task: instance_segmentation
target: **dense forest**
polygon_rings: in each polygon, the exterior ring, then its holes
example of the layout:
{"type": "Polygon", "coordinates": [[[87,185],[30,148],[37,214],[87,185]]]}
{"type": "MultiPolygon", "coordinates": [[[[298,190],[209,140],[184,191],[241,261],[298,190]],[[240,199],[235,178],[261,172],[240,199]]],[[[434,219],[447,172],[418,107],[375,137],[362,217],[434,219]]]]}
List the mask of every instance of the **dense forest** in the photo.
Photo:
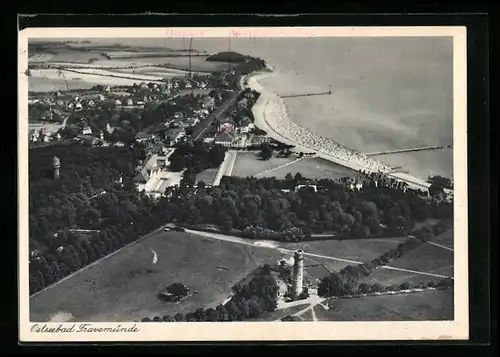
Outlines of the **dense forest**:
{"type": "Polygon", "coordinates": [[[264,265],[261,269],[251,274],[249,280],[238,284],[233,288],[234,294],[230,300],[225,305],[219,304],[216,309],[210,308],[206,309],[200,308],[193,312],[184,315],[178,312],[175,316],[166,315],[162,317],[156,316],[152,318],[148,317],[143,318],[141,322],[201,322],[205,321],[216,322],[239,321],[256,318],[267,312],[275,311],[277,305],[278,287],[276,280],[272,275],[270,265],[264,265]]]}
{"type": "Polygon", "coordinates": [[[209,145],[202,141],[191,142],[193,141],[187,141],[175,145],[176,149],[173,154],[169,157],[170,163],[170,169],[175,172],[181,171],[185,168],[192,171],[194,174],[199,173],[205,169],[217,167],[221,164],[224,159],[227,149],[219,145],[209,145]]]}
{"type": "Polygon", "coordinates": [[[330,232],[337,235],[347,237],[360,237],[377,236],[381,234],[403,234],[411,232],[415,222],[421,222],[429,218],[446,218],[452,216],[452,203],[424,199],[415,191],[404,191],[394,187],[373,187],[367,184],[362,190],[352,190],[347,183],[331,180],[309,180],[310,184],[317,183],[319,187],[317,192],[308,187],[297,190],[282,191],[286,188],[292,188],[305,179],[298,173],[293,178],[290,174],[286,180],[278,180],[274,178],[252,178],[224,177],[220,186],[208,188],[199,182],[197,195],[188,198],[180,197],[170,200],[171,212],[178,222],[193,224],[214,223],[228,230],[235,229],[243,231],[250,238],[296,241],[306,238],[312,233],[330,232]]]}

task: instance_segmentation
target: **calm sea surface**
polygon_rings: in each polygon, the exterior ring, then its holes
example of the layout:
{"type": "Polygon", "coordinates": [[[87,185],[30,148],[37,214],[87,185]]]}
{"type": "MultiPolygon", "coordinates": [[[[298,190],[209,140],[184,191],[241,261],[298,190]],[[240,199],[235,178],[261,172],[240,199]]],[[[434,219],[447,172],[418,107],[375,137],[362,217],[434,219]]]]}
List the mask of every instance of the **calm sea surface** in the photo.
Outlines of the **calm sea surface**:
{"type": "MultiPolygon", "coordinates": [[[[453,46],[450,38],[252,38],[231,39],[231,50],[264,58],[278,73],[263,83],[280,94],[292,94],[307,91],[327,91],[331,85],[332,96],[303,97],[286,99],[290,119],[315,133],[332,139],[350,148],[366,153],[423,146],[453,144],[453,46]]],[[[417,176],[426,177],[430,174],[439,174],[452,177],[453,171],[452,148],[443,150],[381,156],[377,157],[392,165],[400,166],[417,176]]],[[[188,46],[188,40],[178,39],[100,39],[94,42],[183,49],[188,46]]],[[[193,48],[210,52],[226,51],[229,47],[228,39],[219,38],[195,39],[193,41],[193,48]]]]}

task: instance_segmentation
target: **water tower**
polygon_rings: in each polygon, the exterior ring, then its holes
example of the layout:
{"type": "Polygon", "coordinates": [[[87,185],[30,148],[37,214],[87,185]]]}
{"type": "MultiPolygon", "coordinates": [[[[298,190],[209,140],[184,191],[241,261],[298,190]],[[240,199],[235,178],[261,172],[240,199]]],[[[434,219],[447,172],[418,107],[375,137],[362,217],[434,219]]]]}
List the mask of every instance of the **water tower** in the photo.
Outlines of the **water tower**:
{"type": "Polygon", "coordinates": [[[60,160],[58,157],[54,156],[53,161],[53,169],[54,179],[58,179],[59,178],[60,160]]]}
{"type": "Polygon", "coordinates": [[[292,280],[292,300],[296,300],[303,290],[303,250],[297,250],[294,255],[294,260],[292,280]]]}

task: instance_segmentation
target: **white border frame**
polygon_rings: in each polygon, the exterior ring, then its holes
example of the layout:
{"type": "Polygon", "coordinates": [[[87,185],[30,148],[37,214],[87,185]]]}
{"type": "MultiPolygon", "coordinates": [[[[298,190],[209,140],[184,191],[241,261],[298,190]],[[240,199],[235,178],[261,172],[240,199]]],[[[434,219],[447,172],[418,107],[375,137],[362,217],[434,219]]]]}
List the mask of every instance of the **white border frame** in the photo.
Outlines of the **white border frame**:
{"type": "MultiPolygon", "coordinates": [[[[468,275],[467,156],[466,27],[263,27],[201,28],[29,28],[19,32],[18,59],[18,98],[19,103],[18,138],[19,242],[19,337],[22,342],[80,342],[115,341],[119,342],[174,341],[218,341],[273,340],[277,341],[310,340],[402,340],[469,339],[468,275]],[[129,333],[98,332],[88,333],[69,332],[65,333],[37,333],[32,331],[33,324],[29,320],[29,271],[28,264],[29,250],[28,233],[29,212],[28,201],[28,121],[27,116],[28,80],[25,74],[28,63],[28,38],[83,38],[212,37],[432,37],[447,36],[453,37],[454,65],[453,111],[454,119],[453,133],[454,187],[454,313],[455,321],[386,322],[308,322],[294,323],[252,322],[225,323],[221,322],[179,323],[121,323],[122,327],[136,326],[139,332],[129,333]]],[[[92,327],[116,327],[118,323],[104,323],[92,323],[92,327]]],[[[46,323],[50,327],[71,327],[74,323],[46,323]]]]}

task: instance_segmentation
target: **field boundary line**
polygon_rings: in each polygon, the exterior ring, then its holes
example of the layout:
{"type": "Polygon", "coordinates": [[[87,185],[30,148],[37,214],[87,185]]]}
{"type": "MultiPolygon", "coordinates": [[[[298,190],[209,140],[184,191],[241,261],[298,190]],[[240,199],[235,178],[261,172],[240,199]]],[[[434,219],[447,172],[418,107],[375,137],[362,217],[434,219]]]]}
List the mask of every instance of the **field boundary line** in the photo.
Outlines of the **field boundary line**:
{"type": "Polygon", "coordinates": [[[164,229],[161,227],[151,232],[144,236],[143,236],[136,240],[101,258],[93,262],[63,278],[50,285],[39,291],[29,296],[29,300],[30,299],[41,293],[46,291],[68,279],[82,272],[95,265],[96,265],[118,253],[126,248],[128,248],[144,240],[150,236],[164,229]]]}
{"type": "Polygon", "coordinates": [[[255,177],[277,170],[295,163],[305,158],[306,157],[303,157],[296,159],[288,163],[280,165],[271,169],[255,174],[254,177],[255,177]]]}
{"type": "MultiPolygon", "coordinates": [[[[427,241],[424,243],[427,243],[446,250],[454,252],[454,249],[445,245],[443,245],[436,243],[432,241],[427,241]]],[[[408,235],[410,238],[418,240],[417,238],[412,235],[408,235]]]]}
{"type": "Polygon", "coordinates": [[[425,275],[437,277],[442,278],[449,278],[454,279],[454,277],[447,276],[443,275],[430,273],[426,272],[412,270],[394,267],[388,266],[382,266],[379,268],[383,269],[400,271],[418,274],[421,275],[425,275]]]}

